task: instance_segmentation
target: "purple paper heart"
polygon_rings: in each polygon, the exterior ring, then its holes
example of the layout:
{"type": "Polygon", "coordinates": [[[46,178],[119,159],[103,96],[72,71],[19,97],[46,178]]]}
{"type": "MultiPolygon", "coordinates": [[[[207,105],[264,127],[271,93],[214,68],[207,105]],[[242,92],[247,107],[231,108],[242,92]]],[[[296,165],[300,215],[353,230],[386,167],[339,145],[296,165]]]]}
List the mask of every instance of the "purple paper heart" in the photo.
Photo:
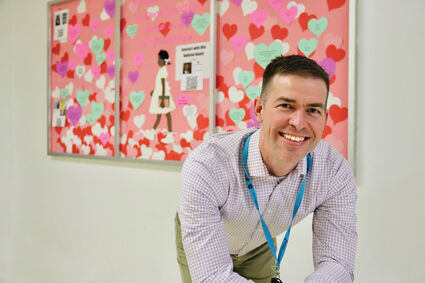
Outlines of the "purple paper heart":
{"type": "Polygon", "coordinates": [[[114,73],[115,69],[114,65],[109,65],[111,66],[107,66],[107,70],[106,70],[109,76],[112,78],[114,77],[114,73]]]}
{"type": "Polygon", "coordinates": [[[56,70],[63,78],[67,72],[68,68],[68,61],[64,61],[66,62],[57,62],[56,66],[56,70]]]}
{"type": "Polygon", "coordinates": [[[184,13],[181,15],[181,20],[182,22],[186,27],[190,25],[194,16],[194,14],[191,10],[190,12],[184,13]]]}
{"type": "Polygon", "coordinates": [[[82,115],[82,108],[78,105],[74,105],[76,106],[71,106],[67,109],[66,114],[69,120],[74,127],[79,121],[82,115]]]}
{"type": "Polygon", "coordinates": [[[104,8],[107,14],[112,18],[114,16],[115,12],[115,1],[113,0],[111,1],[105,1],[104,6],[104,8]]]}
{"type": "Polygon", "coordinates": [[[329,58],[324,58],[319,64],[328,74],[330,79],[331,78],[332,78],[335,72],[336,68],[336,64],[334,60],[335,59],[329,58]]]}
{"type": "Polygon", "coordinates": [[[237,6],[239,6],[241,4],[242,0],[232,0],[233,3],[237,6]]]}
{"type": "Polygon", "coordinates": [[[249,128],[252,127],[259,127],[261,125],[258,120],[257,121],[254,111],[254,109],[253,104],[250,109],[250,116],[253,121],[254,122],[248,122],[247,124],[249,128]]]}
{"type": "Polygon", "coordinates": [[[137,71],[130,71],[128,75],[130,81],[134,84],[137,80],[139,75],[139,71],[135,70],[137,71]]]}

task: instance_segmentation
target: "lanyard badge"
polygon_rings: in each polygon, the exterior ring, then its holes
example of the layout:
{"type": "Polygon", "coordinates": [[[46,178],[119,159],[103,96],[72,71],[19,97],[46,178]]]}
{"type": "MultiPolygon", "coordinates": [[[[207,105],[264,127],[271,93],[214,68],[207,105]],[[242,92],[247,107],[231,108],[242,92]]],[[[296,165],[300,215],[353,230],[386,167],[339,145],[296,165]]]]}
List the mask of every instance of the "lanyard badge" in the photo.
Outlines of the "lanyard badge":
{"type": "Polygon", "coordinates": [[[279,278],[280,263],[282,259],[286,249],[289,238],[292,225],[294,219],[301,204],[304,192],[306,180],[307,175],[311,168],[312,160],[310,153],[307,156],[307,174],[305,175],[301,185],[300,186],[297,197],[295,203],[291,222],[284,237],[283,241],[279,250],[278,256],[276,256],[276,249],[270,232],[261,214],[259,209],[258,202],[256,194],[251,178],[248,173],[247,169],[248,151],[249,143],[252,133],[244,141],[242,157],[245,177],[247,187],[254,204],[258,212],[266,239],[271,250],[276,260],[276,268],[277,276],[276,278],[272,278],[271,283],[283,283],[279,278]]]}

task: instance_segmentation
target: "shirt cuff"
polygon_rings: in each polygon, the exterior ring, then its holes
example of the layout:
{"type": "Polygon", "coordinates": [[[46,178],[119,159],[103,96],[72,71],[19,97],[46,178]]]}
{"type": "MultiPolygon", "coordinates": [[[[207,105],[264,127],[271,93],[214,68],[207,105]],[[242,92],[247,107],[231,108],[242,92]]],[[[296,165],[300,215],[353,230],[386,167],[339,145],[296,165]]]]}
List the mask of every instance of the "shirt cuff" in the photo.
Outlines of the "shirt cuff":
{"type": "Polygon", "coordinates": [[[316,269],[313,273],[306,278],[305,283],[332,283],[336,282],[341,283],[352,283],[354,279],[353,273],[351,274],[339,264],[334,262],[322,262],[316,269]]]}

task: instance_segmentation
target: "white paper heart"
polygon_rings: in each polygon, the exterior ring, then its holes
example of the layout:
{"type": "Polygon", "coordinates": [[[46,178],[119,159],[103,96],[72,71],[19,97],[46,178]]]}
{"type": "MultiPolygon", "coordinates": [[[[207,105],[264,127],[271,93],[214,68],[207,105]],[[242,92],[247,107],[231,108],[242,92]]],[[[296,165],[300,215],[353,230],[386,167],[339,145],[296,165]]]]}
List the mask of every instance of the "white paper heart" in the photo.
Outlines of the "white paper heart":
{"type": "Polygon", "coordinates": [[[242,90],[238,90],[236,87],[232,86],[231,86],[228,91],[230,101],[234,103],[237,103],[241,101],[244,97],[244,92],[242,90]]]}
{"type": "Polygon", "coordinates": [[[134,124],[140,129],[143,125],[144,123],[146,118],[145,115],[141,114],[143,115],[135,116],[133,119],[134,124]]]}
{"type": "Polygon", "coordinates": [[[238,78],[239,74],[242,70],[240,67],[236,67],[233,71],[233,80],[234,78],[235,85],[239,84],[239,82],[238,78]]]}
{"type": "Polygon", "coordinates": [[[103,75],[96,81],[96,85],[99,89],[103,89],[105,85],[106,80],[104,75],[103,75]]]}

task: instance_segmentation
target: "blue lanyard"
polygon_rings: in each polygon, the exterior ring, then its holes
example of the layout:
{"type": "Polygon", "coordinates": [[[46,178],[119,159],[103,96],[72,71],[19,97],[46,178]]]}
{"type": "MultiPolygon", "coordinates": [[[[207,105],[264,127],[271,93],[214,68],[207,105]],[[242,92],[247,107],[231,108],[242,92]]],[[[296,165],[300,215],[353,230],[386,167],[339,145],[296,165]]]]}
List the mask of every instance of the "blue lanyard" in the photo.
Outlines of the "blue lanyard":
{"type": "Polygon", "coordinates": [[[301,204],[304,192],[306,180],[306,177],[311,167],[312,159],[310,154],[307,155],[307,172],[299,189],[297,197],[295,203],[291,222],[288,228],[280,248],[279,251],[278,258],[276,255],[276,251],[272,237],[270,232],[261,214],[259,209],[258,202],[256,194],[251,178],[248,173],[246,168],[248,156],[248,152],[249,142],[252,134],[250,134],[244,142],[242,155],[244,171],[245,172],[246,184],[254,204],[259,214],[265,236],[269,246],[276,260],[276,270],[279,274],[280,264],[286,249],[289,239],[291,229],[293,221],[301,204]]]}

